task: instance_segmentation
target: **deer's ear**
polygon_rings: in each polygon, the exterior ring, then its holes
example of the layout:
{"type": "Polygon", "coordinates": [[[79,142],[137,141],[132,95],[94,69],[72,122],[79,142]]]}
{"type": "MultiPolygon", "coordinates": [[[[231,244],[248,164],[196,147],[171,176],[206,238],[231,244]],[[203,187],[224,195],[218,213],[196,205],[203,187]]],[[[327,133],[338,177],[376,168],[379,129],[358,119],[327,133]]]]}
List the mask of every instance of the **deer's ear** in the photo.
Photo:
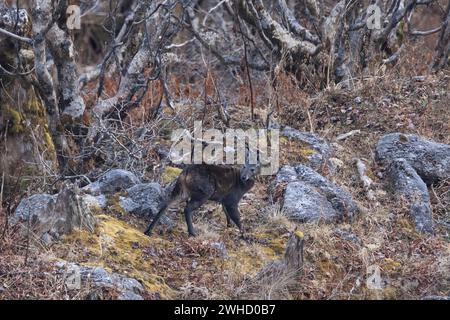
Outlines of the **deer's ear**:
{"type": "Polygon", "coordinates": [[[247,143],[245,146],[245,161],[244,166],[247,166],[249,163],[249,153],[250,153],[247,143]]]}
{"type": "Polygon", "coordinates": [[[259,154],[257,150],[250,150],[248,146],[249,145],[246,145],[245,150],[245,165],[255,165],[259,163],[259,154]]]}

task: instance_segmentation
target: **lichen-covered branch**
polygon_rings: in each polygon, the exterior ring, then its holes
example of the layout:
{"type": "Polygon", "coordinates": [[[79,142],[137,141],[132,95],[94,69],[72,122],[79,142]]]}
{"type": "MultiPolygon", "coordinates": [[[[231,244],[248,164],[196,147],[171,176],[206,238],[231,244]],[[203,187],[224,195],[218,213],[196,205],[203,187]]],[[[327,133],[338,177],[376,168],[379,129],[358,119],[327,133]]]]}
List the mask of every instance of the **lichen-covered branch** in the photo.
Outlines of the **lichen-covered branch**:
{"type": "Polygon", "coordinates": [[[72,41],[69,33],[60,29],[58,25],[54,24],[50,29],[46,35],[47,43],[53,57],[57,71],[58,79],[58,99],[59,107],[62,117],[67,119],[68,122],[73,122],[80,118],[83,114],[85,109],[85,105],[79,91],[78,78],[76,68],[75,55],[72,41]]]}
{"type": "Polygon", "coordinates": [[[292,32],[301,38],[301,39],[306,40],[316,45],[320,43],[320,41],[318,37],[310,32],[310,31],[301,25],[287,5],[285,0],[277,0],[279,8],[280,6],[281,13],[286,21],[288,26],[292,32]]]}
{"type": "MultiPolygon", "coordinates": [[[[291,56],[314,56],[320,51],[321,46],[306,40],[299,39],[295,37],[269,14],[265,8],[263,2],[260,0],[249,1],[239,0],[235,2],[236,12],[248,23],[258,30],[260,34],[269,48],[274,50],[279,55],[286,53],[291,56]]],[[[305,39],[311,35],[304,32],[305,39]]]]}
{"type": "Polygon", "coordinates": [[[53,140],[61,170],[65,170],[69,153],[67,144],[62,127],[60,119],[60,111],[56,94],[55,85],[47,67],[47,62],[45,33],[48,29],[50,21],[52,21],[52,9],[53,11],[52,1],[48,0],[38,0],[33,11],[33,24],[32,28],[33,40],[34,64],[37,80],[35,84],[45,105],[47,113],[49,130],[53,140]]]}

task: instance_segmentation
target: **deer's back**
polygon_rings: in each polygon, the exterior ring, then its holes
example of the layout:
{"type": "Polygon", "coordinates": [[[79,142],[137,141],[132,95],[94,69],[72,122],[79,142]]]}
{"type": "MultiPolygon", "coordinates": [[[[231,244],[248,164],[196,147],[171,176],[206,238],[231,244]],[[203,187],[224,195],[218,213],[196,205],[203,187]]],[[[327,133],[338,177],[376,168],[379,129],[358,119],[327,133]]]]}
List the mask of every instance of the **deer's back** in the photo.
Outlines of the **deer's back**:
{"type": "Polygon", "coordinates": [[[224,197],[235,189],[239,183],[239,169],[234,168],[202,164],[200,165],[192,165],[184,169],[179,177],[179,181],[183,188],[183,193],[189,196],[196,193],[201,194],[213,194],[209,199],[219,201],[224,197]]]}

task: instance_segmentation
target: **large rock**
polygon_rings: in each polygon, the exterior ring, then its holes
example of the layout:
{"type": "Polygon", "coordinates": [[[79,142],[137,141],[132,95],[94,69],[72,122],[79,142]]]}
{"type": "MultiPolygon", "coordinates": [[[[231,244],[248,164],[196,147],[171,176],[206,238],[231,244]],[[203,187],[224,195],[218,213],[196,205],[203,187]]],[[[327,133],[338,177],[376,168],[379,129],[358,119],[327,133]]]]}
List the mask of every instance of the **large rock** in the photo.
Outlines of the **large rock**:
{"type": "Polygon", "coordinates": [[[99,208],[104,209],[107,205],[107,200],[106,196],[102,194],[96,195],[95,196],[90,194],[84,194],[83,196],[83,200],[89,208],[99,208]]]}
{"type": "Polygon", "coordinates": [[[20,231],[25,232],[31,231],[38,237],[45,239],[49,235],[56,238],[63,234],[68,234],[74,229],[85,229],[93,232],[96,222],[96,220],[88,205],[84,201],[77,188],[65,186],[58,195],[40,194],[34,195],[21,201],[16,209],[15,213],[11,218],[10,222],[13,224],[21,223],[22,227],[20,231]]]}
{"type": "Polygon", "coordinates": [[[388,175],[392,187],[396,195],[399,200],[406,200],[409,208],[409,212],[415,223],[416,231],[424,233],[431,233],[433,229],[432,211],[430,205],[430,200],[427,186],[410,164],[404,159],[394,159],[391,163],[388,169],[388,175]]]}
{"type": "Polygon", "coordinates": [[[310,148],[316,152],[306,156],[308,160],[310,166],[316,169],[320,168],[324,164],[328,164],[328,160],[332,154],[332,148],[327,141],[315,134],[307,132],[301,132],[297,130],[290,127],[285,127],[282,132],[282,135],[290,139],[296,140],[306,145],[310,148]]]}
{"type": "Polygon", "coordinates": [[[157,183],[145,183],[141,184],[138,184],[126,190],[128,195],[127,197],[119,197],[119,203],[123,209],[127,212],[144,216],[154,216],[162,207],[164,200],[164,191],[161,186],[157,183]]]}
{"type": "Polygon", "coordinates": [[[131,187],[141,182],[140,181],[139,178],[131,172],[121,169],[114,169],[109,171],[97,181],[90,184],[84,187],[83,190],[87,191],[94,195],[103,194],[114,193],[131,187]]]}
{"type": "Polygon", "coordinates": [[[323,220],[327,221],[335,219],[339,217],[339,213],[334,209],[329,201],[325,197],[312,187],[300,181],[295,181],[288,184],[284,193],[283,210],[291,219],[302,221],[319,220],[323,220]]]}
{"type": "MultiPolygon", "coordinates": [[[[42,220],[52,218],[47,215],[53,211],[56,201],[57,195],[41,194],[36,194],[22,200],[21,201],[16,209],[15,214],[12,219],[13,224],[17,220],[27,220],[31,217],[36,216],[40,216],[42,220]]],[[[36,219],[35,217],[31,219],[36,219]]]]}
{"type": "Polygon", "coordinates": [[[342,188],[331,182],[327,179],[312,169],[306,166],[302,165],[295,166],[295,169],[299,180],[304,182],[316,188],[319,192],[323,194],[332,205],[335,210],[345,216],[351,217],[360,211],[358,206],[349,193],[342,188]]]}
{"type": "MultiPolygon", "coordinates": [[[[96,287],[101,289],[106,288],[111,288],[117,290],[120,294],[118,298],[120,300],[143,300],[142,296],[144,289],[142,285],[135,279],[131,278],[115,273],[110,273],[99,267],[92,267],[82,266],[72,263],[62,262],[55,263],[57,267],[64,270],[67,275],[71,277],[70,282],[71,285],[77,284],[76,281],[79,281],[80,287],[83,281],[92,284],[96,287]],[[73,278],[79,276],[79,280],[73,278]]],[[[69,280],[67,277],[65,281],[69,280]]]]}
{"type": "MultiPolygon", "coordinates": [[[[152,218],[159,212],[167,198],[167,196],[173,188],[174,182],[165,188],[163,188],[157,183],[141,183],[143,184],[138,184],[126,190],[128,195],[128,196],[119,196],[119,204],[125,212],[138,215],[145,218],[152,218]]],[[[160,223],[170,229],[174,227],[174,222],[166,214],[161,217],[160,223]]]]}
{"type": "Polygon", "coordinates": [[[306,221],[321,219],[328,220],[339,220],[345,217],[351,217],[359,211],[359,207],[353,200],[350,194],[340,187],[331,182],[309,167],[303,165],[299,165],[295,167],[287,166],[282,167],[275,178],[272,188],[274,190],[281,185],[286,185],[283,198],[283,210],[287,213],[290,218],[306,221]]]}
{"type": "Polygon", "coordinates": [[[417,231],[428,233],[432,232],[432,213],[427,186],[443,180],[450,179],[450,145],[443,144],[428,140],[419,136],[410,134],[393,133],[383,136],[379,141],[376,148],[376,160],[388,168],[387,175],[396,197],[407,201],[408,210],[415,223],[417,231]]]}
{"type": "Polygon", "coordinates": [[[398,158],[403,158],[414,168],[425,183],[432,184],[442,180],[450,178],[450,145],[442,144],[411,134],[391,133],[381,137],[376,148],[376,160],[387,166],[394,160],[398,158]]]}

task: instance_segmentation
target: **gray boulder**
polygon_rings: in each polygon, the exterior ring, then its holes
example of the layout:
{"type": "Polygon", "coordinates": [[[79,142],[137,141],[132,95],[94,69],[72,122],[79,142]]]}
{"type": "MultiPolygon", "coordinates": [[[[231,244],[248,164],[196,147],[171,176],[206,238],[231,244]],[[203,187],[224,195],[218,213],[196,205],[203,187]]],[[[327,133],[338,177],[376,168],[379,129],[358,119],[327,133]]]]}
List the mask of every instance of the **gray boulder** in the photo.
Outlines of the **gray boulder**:
{"type": "Polygon", "coordinates": [[[332,206],[330,202],[325,197],[312,187],[300,181],[295,181],[288,184],[284,193],[283,210],[291,219],[302,221],[321,220],[329,221],[337,218],[339,214],[332,206]]]}
{"type": "MultiPolygon", "coordinates": [[[[143,184],[138,184],[126,190],[128,195],[127,197],[121,196],[119,198],[119,204],[125,212],[138,215],[145,218],[152,217],[156,215],[160,210],[162,208],[167,196],[171,191],[175,183],[170,184],[166,188],[162,188],[158,183],[141,183],[143,184]]],[[[172,229],[175,225],[172,219],[171,220],[167,214],[161,217],[160,223],[164,225],[169,229],[172,229]]]]}
{"type": "MultiPolygon", "coordinates": [[[[100,289],[105,288],[111,288],[117,290],[120,294],[118,298],[120,300],[143,300],[142,293],[143,295],[144,290],[143,286],[135,279],[124,276],[117,273],[110,273],[100,267],[90,267],[82,266],[72,263],[63,262],[56,263],[56,265],[59,269],[64,270],[66,276],[70,276],[70,280],[73,286],[73,282],[79,281],[80,287],[84,281],[91,284],[100,289]],[[73,279],[77,277],[80,279],[73,279]]],[[[67,277],[65,281],[69,280],[67,277]]]]}
{"type": "Polygon", "coordinates": [[[49,242],[49,235],[56,238],[63,234],[68,234],[74,229],[84,229],[93,231],[96,224],[96,220],[88,205],[84,201],[77,188],[72,186],[65,186],[58,195],[40,194],[34,195],[21,201],[16,209],[15,213],[11,218],[10,222],[13,224],[19,224],[23,227],[20,230],[25,233],[29,230],[45,242],[49,242]]]}
{"type": "Polygon", "coordinates": [[[282,208],[287,213],[290,218],[303,221],[307,221],[321,219],[328,221],[333,220],[339,220],[345,217],[350,217],[359,212],[359,208],[350,194],[340,187],[331,182],[309,167],[302,165],[295,166],[297,167],[285,166],[279,170],[272,186],[273,189],[280,184],[286,184],[286,188],[284,192],[282,208]]]}
{"type": "MultiPolygon", "coordinates": [[[[17,220],[27,220],[31,217],[36,216],[42,216],[42,219],[49,218],[47,219],[51,218],[47,216],[54,208],[57,196],[58,195],[40,194],[36,194],[22,200],[21,201],[16,209],[15,214],[12,218],[14,223],[17,220]]],[[[31,219],[36,219],[35,217],[31,219]]]]}
{"type": "Polygon", "coordinates": [[[442,180],[450,178],[450,145],[443,144],[428,140],[419,136],[410,134],[393,133],[382,136],[377,145],[375,154],[378,161],[387,166],[394,160],[398,158],[403,158],[409,163],[426,184],[432,184],[442,180]]]}
{"type": "Polygon", "coordinates": [[[109,171],[97,181],[89,184],[82,189],[94,195],[103,194],[114,193],[131,187],[141,182],[135,174],[126,170],[120,169],[114,169],[109,171]]]}
{"type": "Polygon", "coordinates": [[[392,187],[396,196],[399,200],[406,200],[409,208],[409,212],[414,221],[416,230],[423,233],[432,233],[433,229],[432,210],[430,206],[430,200],[427,186],[411,165],[404,159],[394,159],[391,163],[388,169],[388,176],[392,187]]]}
{"type": "Polygon", "coordinates": [[[294,167],[286,165],[286,166],[281,167],[277,174],[275,178],[274,183],[275,185],[279,185],[281,183],[287,183],[291,182],[296,181],[298,180],[297,173],[294,167]]]}
{"type": "Polygon", "coordinates": [[[359,212],[359,208],[358,206],[349,193],[342,188],[331,182],[327,179],[312,169],[306,166],[302,165],[295,166],[295,169],[299,180],[304,182],[312,186],[318,190],[322,194],[323,194],[332,205],[335,210],[343,215],[351,217],[359,212]]]}
{"type": "Polygon", "coordinates": [[[127,189],[128,197],[119,197],[119,203],[123,209],[127,212],[135,214],[142,216],[152,216],[156,214],[162,207],[164,200],[164,191],[162,187],[157,183],[145,183],[139,184],[127,189]]]}
{"type": "Polygon", "coordinates": [[[104,209],[105,208],[107,204],[107,200],[106,196],[102,194],[96,195],[95,196],[90,194],[84,194],[83,197],[84,202],[86,203],[88,207],[93,208],[100,208],[104,209]]]}
{"type": "Polygon", "coordinates": [[[313,150],[317,152],[307,156],[308,160],[310,166],[316,169],[320,168],[324,163],[328,164],[328,160],[332,154],[332,148],[327,141],[315,134],[306,132],[301,132],[297,130],[290,127],[285,127],[282,132],[282,135],[290,139],[296,140],[306,145],[313,150]]]}

